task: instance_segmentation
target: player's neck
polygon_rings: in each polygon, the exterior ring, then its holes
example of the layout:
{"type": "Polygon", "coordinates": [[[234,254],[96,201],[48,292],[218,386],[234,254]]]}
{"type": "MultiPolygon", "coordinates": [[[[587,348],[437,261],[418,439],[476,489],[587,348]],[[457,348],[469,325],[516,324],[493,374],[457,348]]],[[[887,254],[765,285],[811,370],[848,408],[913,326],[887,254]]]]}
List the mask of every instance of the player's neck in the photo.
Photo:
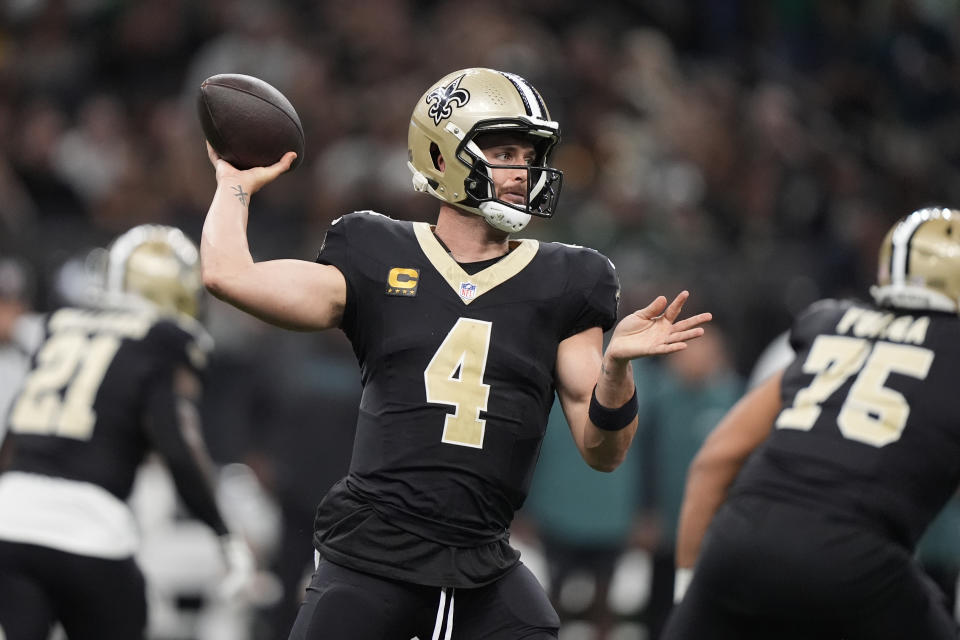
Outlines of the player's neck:
{"type": "Polygon", "coordinates": [[[451,255],[457,262],[464,263],[477,262],[505,255],[509,250],[509,234],[493,228],[479,215],[461,211],[448,205],[442,205],[434,232],[449,250],[451,255]]]}

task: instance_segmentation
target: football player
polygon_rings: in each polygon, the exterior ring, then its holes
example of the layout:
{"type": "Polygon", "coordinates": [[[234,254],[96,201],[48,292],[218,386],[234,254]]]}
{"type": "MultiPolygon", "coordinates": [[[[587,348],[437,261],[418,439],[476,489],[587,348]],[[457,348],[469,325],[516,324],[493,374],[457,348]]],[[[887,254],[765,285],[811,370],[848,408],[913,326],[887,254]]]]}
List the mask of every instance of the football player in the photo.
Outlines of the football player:
{"type": "Polygon", "coordinates": [[[224,588],[240,588],[254,566],[246,543],[228,531],[215,500],[196,407],[201,391],[200,375],[211,341],[197,320],[203,289],[200,278],[197,247],[179,229],[143,224],[116,238],[105,256],[104,281],[91,308],[61,308],[45,319],[45,338],[33,358],[32,367],[8,414],[3,456],[6,461],[0,480],[0,637],[10,640],[45,640],[57,620],[71,640],[94,639],[130,640],[144,637],[147,618],[144,579],[133,558],[138,545],[137,525],[127,503],[138,466],[152,450],[166,462],[182,499],[192,513],[221,536],[229,573],[224,588]]]}
{"type": "Polygon", "coordinates": [[[891,227],[880,249],[878,283],[871,290],[873,302],[824,300],[813,305],[796,319],[789,338],[797,358],[742,398],[706,440],[689,470],[678,540],[677,606],[663,638],[670,639],[821,638],[870,639],[923,638],[927,640],[957,638],[957,629],[940,593],[913,559],[915,544],[960,483],[960,408],[954,393],[960,371],[960,210],[926,208],[914,212],[891,227]]]}
{"type": "Polygon", "coordinates": [[[301,330],[342,329],[350,339],[359,362],[363,390],[350,473],[328,492],[318,509],[314,530],[319,563],[290,636],[294,639],[555,638],[559,621],[546,595],[510,545],[508,527],[527,492],[556,390],[583,459],[596,470],[611,471],[623,460],[637,426],[637,403],[630,368],[631,358],[677,351],[701,334],[709,313],[677,320],[688,294],[683,292],[669,304],[663,295],[619,322],[604,353],[603,334],[617,321],[618,282],[610,260],[589,248],[509,238],[535,217],[553,216],[561,189],[561,173],[548,163],[561,134],[539,94],[523,77],[476,67],[451,73],[430,87],[415,106],[409,126],[409,163],[415,188],[442,201],[436,225],[399,221],[371,211],[344,215],[330,226],[316,262],[285,260],[253,262],[247,245],[246,227],[251,195],[287,170],[295,154],[289,153],[274,166],[238,171],[208,148],[218,182],[201,240],[204,283],[217,296],[271,323],[301,330]]]}

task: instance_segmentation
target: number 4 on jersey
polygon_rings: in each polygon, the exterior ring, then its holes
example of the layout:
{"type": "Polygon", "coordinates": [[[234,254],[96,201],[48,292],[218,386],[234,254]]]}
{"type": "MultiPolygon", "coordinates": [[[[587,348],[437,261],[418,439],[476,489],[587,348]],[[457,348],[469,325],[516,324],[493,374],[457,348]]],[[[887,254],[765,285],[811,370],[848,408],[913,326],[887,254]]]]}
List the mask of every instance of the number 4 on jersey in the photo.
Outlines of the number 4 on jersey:
{"type": "Polygon", "coordinates": [[[446,415],[442,439],[445,443],[482,449],[486,422],[479,417],[481,411],[486,411],[490,389],[489,385],[482,383],[489,351],[492,323],[468,318],[459,318],[435,353],[424,372],[427,402],[454,406],[454,413],[446,415]]]}

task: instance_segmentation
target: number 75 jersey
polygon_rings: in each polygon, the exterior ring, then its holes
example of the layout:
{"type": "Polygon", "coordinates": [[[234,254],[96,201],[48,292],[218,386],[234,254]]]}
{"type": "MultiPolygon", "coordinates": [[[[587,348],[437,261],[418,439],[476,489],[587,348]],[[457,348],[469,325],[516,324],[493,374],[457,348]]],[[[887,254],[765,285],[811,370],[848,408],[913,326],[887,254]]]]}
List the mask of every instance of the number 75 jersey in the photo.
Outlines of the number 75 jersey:
{"type": "Polygon", "coordinates": [[[449,256],[427,224],[397,221],[371,211],[342,216],[328,231],[317,261],[337,266],[347,281],[347,301],[342,324],[360,364],[363,390],[349,480],[351,487],[393,518],[418,522],[442,540],[444,527],[475,532],[479,538],[505,531],[527,493],[554,397],[557,347],[561,341],[590,327],[611,328],[616,319],[619,289],[613,266],[603,255],[586,248],[529,240],[511,241],[511,252],[471,275],[449,256]]]}
{"type": "Polygon", "coordinates": [[[797,357],[784,373],[781,385],[782,407],[771,436],[744,469],[732,491],[736,494],[763,494],[778,500],[808,505],[820,512],[865,522],[911,548],[960,483],[960,411],[956,391],[960,374],[960,319],[956,314],[877,307],[871,304],[826,300],[815,304],[797,318],[790,337],[797,357]]]}

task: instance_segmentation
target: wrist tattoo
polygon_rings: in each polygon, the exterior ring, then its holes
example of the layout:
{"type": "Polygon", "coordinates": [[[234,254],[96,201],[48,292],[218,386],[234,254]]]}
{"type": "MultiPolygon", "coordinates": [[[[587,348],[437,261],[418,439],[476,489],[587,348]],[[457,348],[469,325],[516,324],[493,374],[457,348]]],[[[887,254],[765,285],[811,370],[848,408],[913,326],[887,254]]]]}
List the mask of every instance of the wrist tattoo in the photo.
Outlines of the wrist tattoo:
{"type": "Polygon", "coordinates": [[[247,201],[246,199],[249,194],[244,191],[241,185],[236,185],[231,188],[235,191],[234,195],[238,198],[242,205],[247,206],[247,201]]]}

